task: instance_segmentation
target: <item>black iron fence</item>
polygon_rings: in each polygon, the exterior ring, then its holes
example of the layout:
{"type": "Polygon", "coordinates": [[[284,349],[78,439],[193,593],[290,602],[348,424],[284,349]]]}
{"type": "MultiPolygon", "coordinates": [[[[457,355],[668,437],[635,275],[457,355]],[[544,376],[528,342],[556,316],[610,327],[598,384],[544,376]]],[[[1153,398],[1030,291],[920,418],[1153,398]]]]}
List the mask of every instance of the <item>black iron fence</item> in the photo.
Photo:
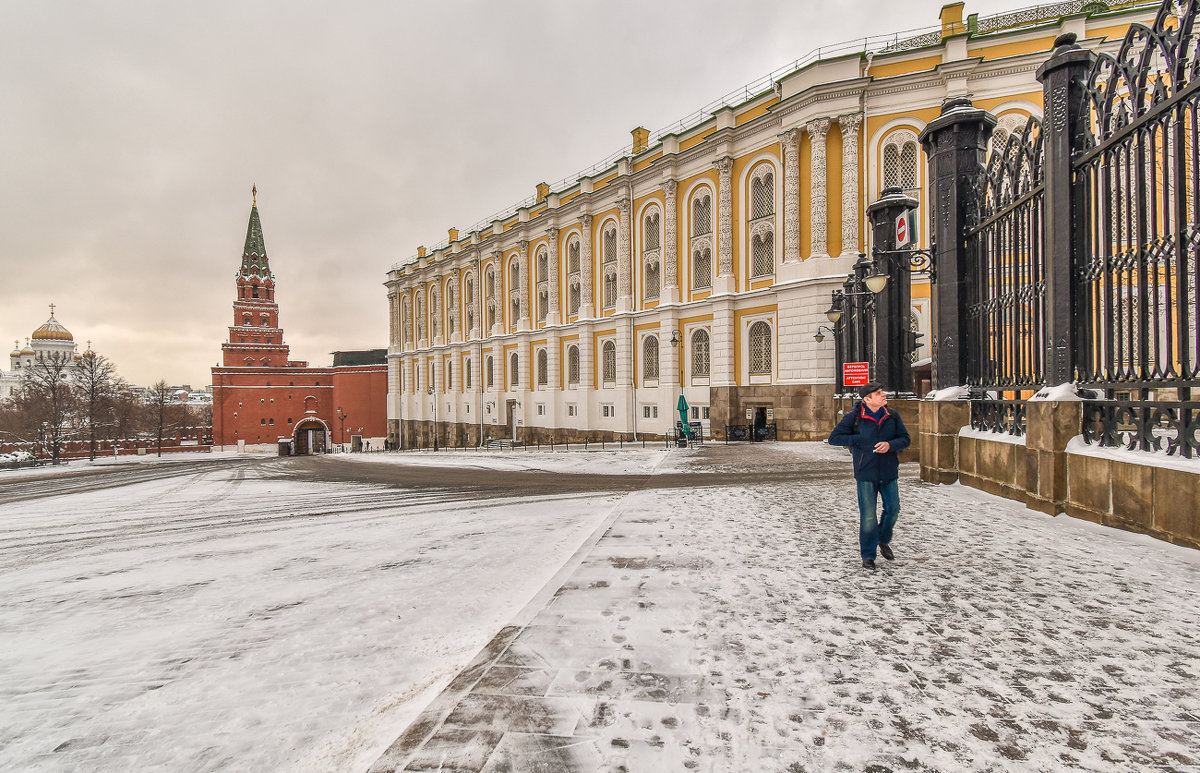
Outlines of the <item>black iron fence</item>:
{"type": "MultiPolygon", "coordinates": [[[[929,159],[932,235],[936,244],[935,329],[932,336],[934,387],[965,385],[1015,398],[1040,387],[1072,382],[1100,391],[1109,401],[1087,403],[1085,441],[1189,456],[1197,445],[1191,390],[1200,386],[1200,196],[1200,32],[1195,28],[1200,0],[1164,0],[1152,25],[1132,24],[1118,52],[1110,55],[1081,49],[1072,33],[1061,36],[1037,75],[1043,86],[1043,116],[989,148],[995,118],[961,98],[948,103],[921,135],[929,159]],[[1133,400],[1110,400],[1128,394],[1133,400]]],[[[994,401],[972,408],[972,424],[1012,432],[1019,420],[1017,405],[994,401]]]]}
{"type": "Polygon", "coordinates": [[[1026,405],[1024,401],[1016,400],[984,399],[971,401],[970,427],[981,431],[1019,436],[1026,435],[1026,405]]]}

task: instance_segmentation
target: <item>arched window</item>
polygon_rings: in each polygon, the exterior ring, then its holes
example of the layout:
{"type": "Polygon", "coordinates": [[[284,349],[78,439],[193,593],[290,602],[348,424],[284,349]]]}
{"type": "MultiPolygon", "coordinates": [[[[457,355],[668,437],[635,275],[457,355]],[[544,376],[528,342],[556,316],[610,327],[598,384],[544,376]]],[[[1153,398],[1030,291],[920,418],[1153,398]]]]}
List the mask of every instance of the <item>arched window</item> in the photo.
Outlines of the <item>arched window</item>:
{"type": "Polygon", "coordinates": [[[464,284],[464,291],[463,295],[466,312],[466,323],[464,333],[469,336],[475,328],[475,310],[473,282],[473,278],[468,277],[464,284]]]}
{"type": "Polygon", "coordinates": [[[567,354],[568,368],[568,384],[578,384],[580,380],[580,356],[578,346],[573,345],[568,348],[567,354]]]}
{"type": "Polygon", "coordinates": [[[602,304],[604,308],[615,308],[617,289],[617,228],[615,224],[610,222],[605,227],[602,233],[602,256],[603,290],[602,304]]]}
{"type": "Polygon", "coordinates": [[[708,377],[710,373],[710,362],[709,335],[707,329],[701,328],[694,331],[691,337],[691,376],[696,377],[708,377]]]}
{"type": "Polygon", "coordinates": [[[711,195],[707,189],[702,189],[693,196],[692,205],[692,236],[698,236],[712,233],[711,195]]]}
{"type": "Polygon", "coordinates": [[[406,346],[411,346],[413,342],[412,339],[412,327],[409,298],[405,297],[402,302],[402,332],[403,340],[406,346]]]}
{"type": "Polygon", "coordinates": [[[568,287],[568,315],[577,315],[580,309],[581,295],[581,284],[580,271],[581,267],[580,256],[580,244],[577,236],[572,235],[568,241],[567,252],[568,287]]]}
{"type": "Polygon", "coordinates": [[[514,352],[510,357],[510,388],[516,389],[519,384],[519,363],[518,354],[514,352]]]}
{"type": "Polygon", "coordinates": [[[436,391],[438,388],[436,378],[436,366],[434,361],[430,360],[427,365],[428,369],[429,386],[436,391]]]}
{"type": "Polygon", "coordinates": [[[445,387],[447,391],[453,389],[453,364],[450,362],[446,362],[446,372],[445,387]]]}
{"type": "Polygon", "coordinates": [[[520,276],[518,263],[515,259],[510,263],[509,274],[509,288],[510,308],[509,327],[510,331],[516,329],[517,322],[520,316],[520,276]]]}
{"type": "Polygon", "coordinates": [[[548,262],[548,254],[545,248],[539,248],[536,256],[537,274],[537,282],[541,283],[549,281],[548,262]]]}
{"type": "Polygon", "coordinates": [[[465,386],[468,390],[472,388],[472,363],[469,358],[465,360],[464,367],[465,386]]]}
{"type": "Polygon", "coordinates": [[[549,288],[548,275],[548,253],[545,247],[540,247],[535,256],[537,285],[536,289],[537,301],[537,321],[545,323],[548,313],[548,292],[549,288]]]}
{"type": "Polygon", "coordinates": [[[436,338],[440,332],[440,317],[439,308],[440,304],[437,290],[435,289],[430,292],[429,304],[431,337],[436,338]]]}
{"type": "Polygon", "coordinates": [[[910,130],[904,129],[889,133],[884,141],[882,154],[883,164],[883,187],[901,187],[906,194],[915,196],[920,193],[919,170],[919,151],[916,134],[910,130]]]}
{"type": "Polygon", "coordinates": [[[772,370],[772,353],[771,330],[769,323],[762,321],[757,321],[751,325],[749,330],[750,374],[770,374],[772,370]]]}
{"type": "Polygon", "coordinates": [[[616,378],[616,350],[614,341],[605,341],[602,347],[602,379],[606,382],[615,382],[616,378]]]}
{"type": "Polygon", "coordinates": [[[751,217],[749,222],[750,262],[750,276],[755,277],[769,276],[774,273],[775,207],[774,169],[770,164],[762,163],[755,168],[750,179],[751,217]]]}
{"type": "Polygon", "coordinates": [[[485,336],[490,334],[496,323],[496,317],[498,308],[496,290],[496,274],[493,266],[489,266],[485,275],[486,322],[487,330],[483,332],[485,336]]]}
{"type": "Polygon", "coordinates": [[[494,386],[494,357],[490,355],[485,358],[485,369],[486,387],[491,390],[494,386]]]}
{"type": "Polygon", "coordinates": [[[643,219],[643,254],[644,276],[643,286],[645,299],[655,299],[659,297],[660,277],[661,229],[660,224],[661,216],[656,206],[647,211],[643,219]]]}
{"type": "Polygon", "coordinates": [[[539,349],[537,355],[536,363],[537,371],[537,382],[539,386],[544,386],[548,385],[548,355],[546,349],[539,349]]]}
{"type": "Polygon", "coordinates": [[[426,337],[426,323],[425,306],[423,293],[418,290],[417,294],[416,303],[417,333],[419,339],[424,340],[426,337]]]}
{"type": "Polygon", "coordinates": [[[712,194],[708,187],[700,187],[691,196],[691,211],[692,215],[690,244],[692,287],[696,289],[708,288],[712,286],[712,194]]]}
{"type": "Polygon", "coordinates": [[[545,322],[548,315],[548,289],[542,286],[538,291],[538,318],[539,322],[545,322]]]}
{"type": "Polygon", "coordinates": [[[645,338],[643,344],[643,378],[647,380],[656,380],[659,376],[659,351],[658,338],[652,335],[645,338]]]}
{"type": "Polygon", "coordinates": [[[448,284],[446,288],[447,327],[448,335],[453,336],[456,331],[457,306],[455,302],[455,294],[453,284],[448,284]]]}

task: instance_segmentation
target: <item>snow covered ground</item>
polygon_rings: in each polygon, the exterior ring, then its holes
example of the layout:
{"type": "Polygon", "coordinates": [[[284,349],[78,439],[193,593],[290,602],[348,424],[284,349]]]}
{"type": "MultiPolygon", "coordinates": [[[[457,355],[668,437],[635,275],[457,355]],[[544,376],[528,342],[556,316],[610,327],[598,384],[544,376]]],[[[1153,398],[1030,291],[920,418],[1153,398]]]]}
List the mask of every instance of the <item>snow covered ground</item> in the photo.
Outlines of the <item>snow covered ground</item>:
{"type": "MultiPolygon", "coordinates": [[[[265,459],[209,465],[156,479],[0,506],[0,770],[362,770],[475,653],[539,591],[619,501],[620,494],[460,502],[449,493],[407,492],[382,487],[304,482],[278,477],[289,461],[265,459]]],[[[634,452],[632,465],[652,468],[659,456],[634,452]]]]}
{"type": "Polygon", "coordinates": [[[918,770],[1194,770],[1200,763],[1200,639],[1195,625],[1200,586],[1200,553],[1064,517],[1050,518],[961,486],[926,486],[905,471],[895,561],[870,574],[859,568],[849,463],[844,451],[819,444],[763,444],[665,452],[661,450],[348,455],[316,460],[221,458],[213,463],[123,467],[76,479],[36,478],[0,492],[0,643],[0,770],[340,771],[389,770],[713,771],[918,770]],[[486,483],[508,475],[531,484],[488,497],[417,483],[445,464],[486,483]],[[546,489],[546,472],[560,475],[564,494],[546,489]],[[28,487],[45,483],[64,493],[40,497],[28,487]]]}

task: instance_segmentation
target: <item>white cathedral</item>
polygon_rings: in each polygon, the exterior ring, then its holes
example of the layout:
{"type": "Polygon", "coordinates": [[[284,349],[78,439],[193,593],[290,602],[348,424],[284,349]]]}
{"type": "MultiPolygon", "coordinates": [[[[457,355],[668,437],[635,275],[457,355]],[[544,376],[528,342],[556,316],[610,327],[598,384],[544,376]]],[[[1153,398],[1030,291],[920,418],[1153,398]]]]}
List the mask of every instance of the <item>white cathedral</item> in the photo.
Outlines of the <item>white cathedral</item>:
{"type": "Polygon", "coordinates": [[[8,370],[0,370],[0,400],[10,399],[20,390],[24,369],[30,368],[40,359],[56,356],[65,359],[66,366],[71,369],[84,357],[76,351],[76,346],[72,334],[54,317],[54,304],[50,304],[50,318],[27,338],[24,347],[19,346],[19,341],[14,341],[14,349],[9,353],[10,361],[8,370]]]}

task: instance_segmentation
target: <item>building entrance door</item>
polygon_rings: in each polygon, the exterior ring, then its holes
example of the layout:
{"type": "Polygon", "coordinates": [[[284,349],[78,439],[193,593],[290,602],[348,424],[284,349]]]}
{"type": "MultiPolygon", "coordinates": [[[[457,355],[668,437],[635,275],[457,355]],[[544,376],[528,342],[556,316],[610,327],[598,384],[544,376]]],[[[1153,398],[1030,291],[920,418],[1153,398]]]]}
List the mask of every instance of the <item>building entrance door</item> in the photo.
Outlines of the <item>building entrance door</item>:
{"type": "Polygon", "coordinates": [[[320,423],[312,420],[300,422],[295,431],[295,455],[308,455],[326,453],[326,428],[320,423]]]}
{"type": "Polygon", "coordinates": [[[515,410],[516,400],[506,400],[506,414],[507,434],[510,439],[515,441],[515,410]]]}

